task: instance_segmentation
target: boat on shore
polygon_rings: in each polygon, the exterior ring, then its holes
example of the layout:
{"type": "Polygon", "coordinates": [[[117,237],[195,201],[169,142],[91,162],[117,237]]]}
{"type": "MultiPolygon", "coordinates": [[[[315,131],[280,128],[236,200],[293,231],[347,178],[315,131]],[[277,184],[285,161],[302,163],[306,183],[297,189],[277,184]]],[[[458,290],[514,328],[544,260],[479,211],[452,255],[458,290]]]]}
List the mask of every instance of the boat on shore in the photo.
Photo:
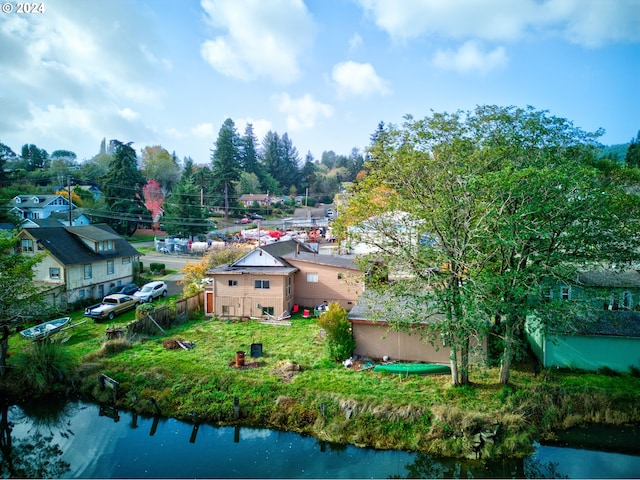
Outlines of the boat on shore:
{"type": "Polygon", "coordinates": [[[391,373],[419,375],[446,374],[452,373],[449,365],[422,363],[389,363],[387,364],[379,364],[374,367],[373,371],[379,373],[391,373]]]}
{"type": "Polygon", "coordinates": [[[71,317],[62,317],[57,319],[51,320],[20,331],[20,334],[25,338],[32,340],[41,340],[48,337],[54,333],[58,332],[71,322],[71,317]]]}

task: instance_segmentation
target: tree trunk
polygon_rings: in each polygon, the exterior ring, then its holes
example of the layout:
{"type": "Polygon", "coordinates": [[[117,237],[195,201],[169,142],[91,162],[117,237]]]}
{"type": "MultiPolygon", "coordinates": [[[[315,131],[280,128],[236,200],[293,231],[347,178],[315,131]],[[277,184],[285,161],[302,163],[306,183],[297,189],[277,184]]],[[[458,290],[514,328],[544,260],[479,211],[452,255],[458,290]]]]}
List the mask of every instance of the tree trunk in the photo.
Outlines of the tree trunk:
{"type": "Polygon", "coordinates": [[[9,329],[7,325],[2,326],[2,335],[0,338],[0,378],[4,377],[6,373],[6,359],[9,347],[8,345],[9,333],[9,329]]]}
{"type": "Polygon", "coordinates": [[[508,385],[510,376],[510,369],[512,360],[513,352],[513,335],[512,330],[510,327],[509,322],[505,322],[504,343],[504,348],[502,357],[500,370],[499,377],[499,383],[504,385],[508,385]]]}
{"type": "Polygon", "coordinates": [[[459,385],[458,372],[457,350],[453,345],[450,349],[450,360],[451,374],[452,384],[455,386],[459,385]]]}
{"type": "Polygon", "coordinates": [[[469,338],[467,337],[464,341],[464,343],[461,349],[461,363],[460,384],[465,385],[469,385],[469,338]]]}

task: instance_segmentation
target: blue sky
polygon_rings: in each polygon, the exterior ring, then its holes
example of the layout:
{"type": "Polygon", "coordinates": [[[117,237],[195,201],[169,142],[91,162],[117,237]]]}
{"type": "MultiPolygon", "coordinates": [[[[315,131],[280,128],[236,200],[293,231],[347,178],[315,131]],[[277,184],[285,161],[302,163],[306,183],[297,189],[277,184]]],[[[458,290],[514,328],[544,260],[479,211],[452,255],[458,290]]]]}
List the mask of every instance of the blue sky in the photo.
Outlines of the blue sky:
{"type": "Polygon", "coordinates": [[[197,163],[207,163],[223,120],[232,117],[240,134],[250,121],[260,142],[268,130],[288,134],[303,159],[308,151],[318,160],[325,149],[348,155],[354,147],[363,150],[380,121],[399,124],[407,113],[419,118],[434,112],[469,110],[484,104],[531,106],[568,119],[587,132],[604,128],[603,144],[627,143],[640,129],[640,0],[55,0],[44,0],[44,13],[20,14],[15,11],[0,14],[0,140],[18,152],[23,144],[32,143],[51,152],[58,149],[73,150],[81,161],[97,154],[102,138],[131,142],[138,151],[149,145],[160,145],[182,158],[189,155],[197,163]]]}

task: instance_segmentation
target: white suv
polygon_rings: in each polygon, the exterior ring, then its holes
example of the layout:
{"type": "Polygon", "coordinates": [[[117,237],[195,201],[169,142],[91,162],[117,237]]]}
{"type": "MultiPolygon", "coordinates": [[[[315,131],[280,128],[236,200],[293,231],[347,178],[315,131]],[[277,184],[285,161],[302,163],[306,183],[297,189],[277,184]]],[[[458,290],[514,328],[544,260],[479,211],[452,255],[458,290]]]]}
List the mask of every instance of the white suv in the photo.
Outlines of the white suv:
{"type": "Polygon", "coordinates": [[[168,295],[167,286],[164,281],[153,281],[142,286],[141,289],[134,293],[134,296],[139,297],[142,302],[151,302],[155,299],[161,297],[165,297],[168,295]]]}

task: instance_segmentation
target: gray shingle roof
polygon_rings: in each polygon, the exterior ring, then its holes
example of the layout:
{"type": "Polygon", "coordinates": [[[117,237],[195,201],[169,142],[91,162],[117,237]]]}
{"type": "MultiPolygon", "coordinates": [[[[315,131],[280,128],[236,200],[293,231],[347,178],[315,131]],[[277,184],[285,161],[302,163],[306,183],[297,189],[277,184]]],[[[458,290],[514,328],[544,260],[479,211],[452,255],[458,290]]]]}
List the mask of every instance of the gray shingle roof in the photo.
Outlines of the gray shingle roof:
{"type": "Polygon", "coordinates": [[[32,237],[63,265],[73,265],[96,262],[114,258],[137,256],[142,255],[137,250],[108,226],[103,224],[71,227],[60,226],[56,227],[47,227],[25,230],[32,237]],[[82,241],[80,237],[97,241],[114,240],[114,251],[95,252],[82,241]]]}

